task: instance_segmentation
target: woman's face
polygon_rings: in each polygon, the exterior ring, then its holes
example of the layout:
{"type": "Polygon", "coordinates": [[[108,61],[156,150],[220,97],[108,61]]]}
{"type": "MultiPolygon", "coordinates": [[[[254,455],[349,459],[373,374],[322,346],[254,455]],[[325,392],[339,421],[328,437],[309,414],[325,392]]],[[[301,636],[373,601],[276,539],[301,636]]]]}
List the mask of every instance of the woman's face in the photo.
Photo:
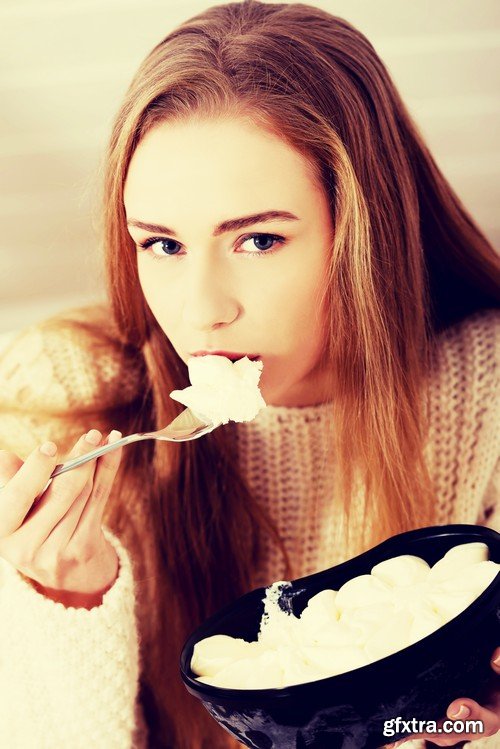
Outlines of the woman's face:
{"type": "Polygon", "coordinates": [[[231,352],[261,357],[263,364],[260,387],[267,404],[291,406],[311,405],[328,400],[326,373],[318,365],[323,348],[322,317],[318,305],[325,278],[333,229],[326,196],[315,180],[307,161],[279,138],[243,119],[195,120],[179,123],[161,123],[145,135],[132,157],[125,185],[124,199],[129,231],[138,249],[138,274],[149,308],[184,363],[196,352],[231,352]],[[146,250],[138,246],[146,242],[150,243],[146,250]]]}

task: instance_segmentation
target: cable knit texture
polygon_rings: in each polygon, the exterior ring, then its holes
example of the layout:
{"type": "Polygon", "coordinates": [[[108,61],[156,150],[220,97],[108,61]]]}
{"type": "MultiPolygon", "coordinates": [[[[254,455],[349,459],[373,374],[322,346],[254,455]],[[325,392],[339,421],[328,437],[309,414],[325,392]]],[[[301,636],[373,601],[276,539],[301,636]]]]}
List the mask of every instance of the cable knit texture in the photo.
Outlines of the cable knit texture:
{"type": "Polygon", "coordinates": [[[91,610],[68,608],[39,594],[9,563],[0,558],[0,638],[2,652],[0,658],[0,746],[11,749],[51,749],[67,747],[86,749],[91,746],[106,749],[121,749],[132,746],[132,737],[135,729],[134,708],[138,684],[137,634],[134,615],[133,579],[129,555],[109,530],[104,529],[105,536],[114,546],[119,556],[120,570],[115,584],[103,597],[102,605],[91,610]]]}
{"type": "MultiPolygon", "coordinates": [[[[119,538],[105,528],[106,536],[115,547],[120,559],[120,575],[99,606],[91,610],[67,608],[40,595],[8,562],[0,559],[0,746],[12,749],[84,749],[146,749],[148,733],[136,700],[141,660],[141,620],[148,615],[139,609],[134,581],[143,578],[148,552],[142,534],[141,543],[126,528],[119,538]]],[[[496,311],[479,313],[441,335],[436,363],[429,382],[430,431],[426,454],[436,489],[438,523],[482,523],[500,531],[500,374],[500,314],[496,311]]],[[[253,493],[275,520],[298,576],[308,574],[348,559],[339,509],[333,496],[334,458],[328,451],[334,426],[329,404],[301,408],[267,407],[254,421],[236,425],[239,463],[253,493]]],[[[46,438],[69,449],[83,431],[77,426],[71,436],[61,417],[76,408],[88,411],[87,429],[96,425],[91,409],[109,402],[118,407],[132,401],[140,386],[139,375],[118,344],[95,348],[86,336],[76,338],[69,326],[52,327],[42,323],[21,331],[0,355],[0,449],[11,450],[23,458],[46,438]],[[33,416],[45,406],[47,419],[33,416]]],[[[268,584],[283,577],[282,559],[276,547],[266,546],[265,563],[257,573],[258,584],[268,584]]],[[[106,321],[104,307],[68,311],[68,317],[106,321]]],[[[472,749],[500,749],[499,735],[465,744],[472,749]]],[[[423,741],[406,742],[405,749],[423,749],[423,741]]]]}

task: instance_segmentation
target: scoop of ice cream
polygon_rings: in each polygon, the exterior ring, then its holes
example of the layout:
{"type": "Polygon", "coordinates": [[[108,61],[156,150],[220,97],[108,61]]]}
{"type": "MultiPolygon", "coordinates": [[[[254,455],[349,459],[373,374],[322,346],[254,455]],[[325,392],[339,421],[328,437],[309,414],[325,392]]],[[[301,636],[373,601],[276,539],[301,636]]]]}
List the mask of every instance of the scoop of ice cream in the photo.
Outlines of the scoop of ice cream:
{"type": "Polygon", "coordinates": [[[413,612],[415,616],[422,605],[427,599],[429,594],[430,588],[428,581],[424,581],[416,583],[412,585],[397,587],[393,588],[393,604],[397,610],[404,609],[413,612]]]}
{"type": "Polygon", "coordinates": [[[428,596],[428,600],[437,614],[443,618],[444,622],[452,619],[463,611],[477,598],[477,594],[467,591],[444,592],[441,590],[431,590],[428,596]]]}
{"type": "Polygon", "coordinates": [[[345,609],[342,613],[340,619],[340,623],[355,635],[356,643],[362,646],[370,635],[376,631],[381,627],[392,617],[396,616],[397,612],[395,606],[390,603],[375,603],[367,606],[349,609],[345,609]]]}
{"type": "Polygon", "coordinates": [[[475,563],[488,560],[488,548],[486,544],[481,542],[472,542],[458,545],[448,550],[440,560],[434,564],[429,573],[429,581],[435,583],[453,576],[463,568],[475,563]]]}
{"type": "Polygon", "coordinates": [[[425,581],[429,573],[430,567],[428,563],[419,557],[412,555],[401,555],[385,560],[374,566],[370,573],[385,583],[392,586],[404,586],[411,585],[425,581]]]}
{"type": "Polygon", "coordinates": [[[319,592],[311,598],[300,616],[300,625],[301,642],[307,642],[315,646],[330,648],[339,648],[356,644],[359,638],[358,632],[339,619],[342,611],[336,606],[337,591],[328,589],[319,592]]]}
{"type": "Polygon", "coordinates": [[[402,610],[390,614],[382,625],[377,627],[371,634],[367,633],[364,647],[368,657],[372,660],[378,660],[407,647],[408,643],[411,626],[413,622],[413,617],[410,612],[402,610]]]}
{"type": "Polygon", "coordinates": [[[253,361],[245,356],[234,363],[226,357],[217,355],[207,355],[189,358],[188,368],[191,385],[182,390],[175,390],[170,393],[170,397],[188,407],[195,413],[215,424],[227,424],[230,420],[238,422],[251,421],[266,404],[259,389],[258,385],[263,367],[262,360],[253,361]]]}
{"type": "Polygon", "coordinates": [[[437,590],[445,592],[469,592],[478,595],[492,582],[499,570],[499,565],[488,560],[473,563],[465,567],[461,567],[451,574],[445,579],[438,582],[434,586],[437,590]]]}
{"type": "Polygon", "coordinates": [[[215,635],[202,640],[195,644],[191,662],[191,667],[196,673],[211,676],[217,673],[222,669],[231,664],[233,661],[257,655],[262,650],[257,642],[248,642],[242,639],[231,637],[227,635],[215,635]]]}
{"type": "Polygon", "coordinates": [[[355,645],[351,645],[346,647],[331,648],[316,646],[304,646],[302,649],[303,656],[312,667],[316,669],[317,674],[316,679],[339,674],[367,665],[370,661],[363,649],[355,645]]]}
{"type": "Polygon", "coordinates": [[[199,675],[197,679],[205,683],[225,688],[240,689],[260,689],[273,688],[284,684],[282,668],[278,651],[267,650],[259,653],[256,657],[239,659],[221,669],[216,675],[209,676],[199,675]]]}
{"type": "Polygon", "coordinates": [[[466,567],[461,567],[453,575],[448,571],[449,576],[434,583],[431,588],[428,596],[436,611],[448,620],[455,617],[471,604],[490,584],[498,573],[500,566],[492,561],[484,560],[472,564],[466,567]]]}
{"type": "Polygon", "coordinates": [[[282,669],[282,680],[281,686],[304,683],[328,676],[328,667],[324,668],[316,663],[311,663],[308,659],[304,658],[304,649],[298,650],[291,650],[290,648],[280,647],[278,651],[280,662],[282,669]]]}
{"type": "Polygon", "coordinates": [[[337,593],[336,600],[336,606],[342,610],[349,608],[353,608],[370,605],[376,603],[390,603],[392,600],[392,593],[388,585],[375,577],[367,574],[355,577],[345,583],[341,587],[337,593]]]}
{"type": "Polygon", "coordinates": [[[303,627],[310,627],[311,631],[321,628],[326,625],[329,626],[339,618],[340,612],[335,603],[337,591],[327,589],[320,592],[313,596],[308,602],[300,617],[303,627]]]}
{"type": "Polygon", "coordinates": [[[431,601],[427,599],[412,608],[413,621],[410,628],[408,646],[422,639],[435,631],[456,614],[452,614],[448,617],[436,610],[433,606],[431,601]]]}
{"type": "Polygon", "coordinates": [[[320,626],[315,626],[310,622],[302,623],[302,616],[301,619],[300,630],[301,638],[301,642],[307,641],[312,645],[329,648],[340,648],[358,644],[362,638],[359,629],[353,626],[350,626],[350,622],[342,620],[333,620],[328,624],[324,623],[320,626]]]}

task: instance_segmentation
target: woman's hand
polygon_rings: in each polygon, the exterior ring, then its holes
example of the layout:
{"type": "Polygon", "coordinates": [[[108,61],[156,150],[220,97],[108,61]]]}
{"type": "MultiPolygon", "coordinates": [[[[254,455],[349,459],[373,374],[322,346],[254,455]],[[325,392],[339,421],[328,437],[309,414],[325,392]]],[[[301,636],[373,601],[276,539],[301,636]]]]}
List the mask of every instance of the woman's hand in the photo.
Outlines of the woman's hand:
{"type": "MultiPolygon", "coordinates": [[[[448,706],[447,717],[437,722],[437,727],[442,727],[444,720],[463,721],[480,720],[483,725],[483,733],[476,733],[467,732],[461,733],[423,733],[413,734],[396,742],[386,745],[387,749],[402,746],[408,741],[419,739],[426,739],[439,746],[452,747],[457,744],[461,746],[463,742],[476,741],[495,734],[500,730],[500,690],[497,686],[496,690],[491,696],[491,702],[487,705],[482,706],[473,700],[465,697],[456,699],[448,706]]],[[[497,647],[493,653],[490,664],[494,672],[500,676],[500,647],[497,647]],[[495,659],[499,660],[496,664],[495,659]]]]}
{"type": "MultiPolygon", "coordinates": [[[[34,501],[44,489],[57,462],[57,449],[53,442],[32,451],[24,463],[17,455],[0,450],[0,555],[31,581],[36,589],[55,599],[71,605],[86,606],[86,602],[104,593],[113,583],[118,573],[118,560],[115,549],[105,538],[101,525],[104,510],[121,458],[122,448],[55,477],[34,507],[34,501]]],[[[94,429],[78,440],[67,458],[77,457],[93,449],[102,442],[102,434],[94,429]]],[[[120,438],[120,432],[111,432],[107,441],[112,442],[120,438]]]]}

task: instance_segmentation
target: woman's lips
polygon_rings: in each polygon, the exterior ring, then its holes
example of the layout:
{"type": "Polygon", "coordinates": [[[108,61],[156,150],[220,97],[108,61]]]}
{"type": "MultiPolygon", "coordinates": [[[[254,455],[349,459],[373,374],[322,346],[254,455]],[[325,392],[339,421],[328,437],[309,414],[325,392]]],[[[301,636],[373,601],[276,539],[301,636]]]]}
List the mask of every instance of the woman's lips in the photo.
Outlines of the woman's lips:
{"type": "Polygon", "coordinates": [[[190,355],[194,356],[215,355],[223,356],[233,361],[235,361],[245,357],[247,357],[251,360],[255,360],[260,358],[260,355],[256,354],[241,353],[225,351],[216,350],[214,351],[197,351],[190,355]]]}

